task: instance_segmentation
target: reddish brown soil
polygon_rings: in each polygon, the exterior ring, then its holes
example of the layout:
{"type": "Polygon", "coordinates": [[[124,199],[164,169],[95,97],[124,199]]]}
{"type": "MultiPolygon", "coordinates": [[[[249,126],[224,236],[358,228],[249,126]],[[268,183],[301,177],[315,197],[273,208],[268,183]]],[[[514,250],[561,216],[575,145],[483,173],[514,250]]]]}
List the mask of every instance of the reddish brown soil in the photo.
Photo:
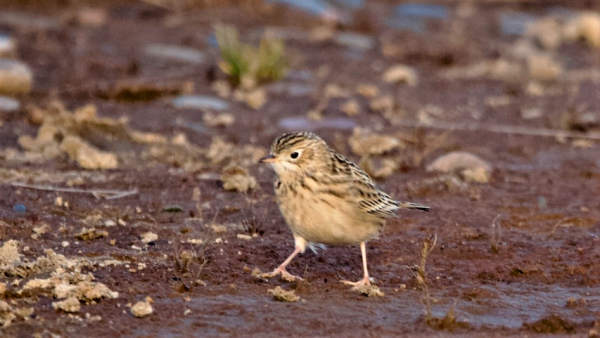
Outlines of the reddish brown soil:
{"type": "MultiPolygon", "coordinates": [[[[47,247],[65,255],[122,260],[131,266],[100,267],[92,272],[96,279],[119,293],[119,298],[82,306],[81,312],[71,316],[54,310],[46,295],[24,301],[12,292],[4,300],[36,309],[32,318],[1,329],[4,337],[49,336],[53,334],[64,337],[315,336],[444,336],[452,334],[495,337],[574,333],[585,336],[600,316],[600,158],[597,144],[582,148],[551,138],[473,131],[448,132],[445,142],[416,165],[411,154],[419,154],[419,147],[410,144],[400,170],[377,184],[396,198],[431,205],[432,212],[405,211],[389,222],[382,237],[367,244],[370,272],[385,297],[364,297],[338,282],[343,279],[360,279],[361,263],[359,247],[330,247],[316,254],[309,251],[294,260],[288,270],[303,277],[305,281],[291,284],[278,279],[262,280],[251,276],[252,268],[268,271],[276,267],[293,249],[293,239],[275,204],[269,168],[250,167],[260,186],[248,195],[224,191],[220,179],[200,174],[220,173],[220,166],[186,172],[176,163],[147,163],[143,161],[101,174],[110,177],[99,185],[90,180],[78,188],[139,189],[138,194],[114,200],[100,200],[85,194],[77,195],[19,188],[0,181],[1,240],[15,239],[31,249],[24,256],[37,258],[47,247]],[[423,168],[434,159],[451,150],[465,150],[481,156],[495,167],[489,184],[448,184],[423,168]],[[427,325],[422,297],[424,293],[414,277],[424,239],[435,233],[439,241],[426,264],[434,318],[442,319],[453,306],[458,325],[427,325]],[[109,231],[109,237],[74,244],[73,235],[87,216],[100,211],[103,220],[126,220],[127,226],[95,227],[109,231]],[[189,273],[178,268],[177,257],[182,250],[202,250],[181,240],[201,238],[209,242],[200,253],[207,263],[196,277],[201,262],[192,262],[189,273]],[[142,319],[133,318],[127,306],[148,296],[153,299],[154,314],[142,319]],[[299,303],[275,302],[266,291],[279,285],[300,295],[299,303]],[[197,212],[191,193],[197,187],[201,187],[204,223],[186,221],[197,212]],[[156,232],[160,238],[139,251],[141,233],[156,232]],[[237,238],[249,221],[259,235],[250,241],[237,238]],[[32,229],[43,220],[51,229],[36,240],[31,237],[32,229]],[[211,234],[205,227],[213,222],[231,226],[225,233],[211,234]],[[498,241],[494,238],[492,224],[496,217],[502,231],[498,241]],[[68,210],[54,205],[58,195],[71,204],[68,210]],[[181,205],[182,212],[163,212],[168,205],[181,205]],[[26,214],[12,210],[17,203],[27,206],[26,214]],[[148,267],[133,273],[129,269],[141,262],[148,267]],[[102,316],[100,321],[85,320],[87,314],[102,316]],[[206,286],[193,283],[200,278],[206,286]],[[497,253],[490,248],[497,241],[497,253]]],[[[18,40],[18,57],[32,67],[35,77],[34,90],[22,102],[43,106],[52,99],[60,99],[69,109],[93,102],[103,117],[127,117],[132,128],[171,136],[182,131],[195,146],[208,147],[212,135],[172,124],[176,118],[202,124],[201,111],[172,108],[170,94],[144,103],[103,99],[103,94],[123,80],[160,84],[193,81],[196,94],[215,95],[209,87],[215,72],[217,50],[206,41],[216,21],[235,23],[248,38],[265,25],[307,30],[319,22],[292,10],[262,6],[259,1],[247,1],[242,5],[202,6],[183,13],[182,22],[170,26],[164,23],[172,12],[141,3],[106,3],[107,22],[102,27],[86,27],[72,19],[80,7],[61,3],[43,8],[27,3],[10,11],[57,18],[56,28],[0,26],[18,40]],[[208,58],[201,65],[161,61],[143,55],[143,45],[162,42],[205,50],[208,58]]],[[[463,45],[455,45],[443,38],[452,25],[448,22],[435,25],[424,35],[391,30],[378,19],[390,10],[390,2],[373,2],[357,15],[362,23],[341,28],[397,41],[403,52],[386,58],[377,39],[374,49],[354,58],[344,46],[291,39],[287,44],[293,67],[312,71],[315,86],[336,83],[350,88],[358,83],[372,83],[395,98],[407,120],[415,120],[419,110],[429,104],[441,107],[443,114],[434,118],[440,123],[473,121],[472,112],[480,112],[483,124],[558,128],[564,112],[583,106],[598,117],[600,100],[594,80],[551,82],[551,95],[529,96],[525,91],[527,81],[508,82],[487,79],[445,80],[435,75],[450,66],[467,65],[494,56],[515,38],[500,35],[495,18],[503,11],[526,11],[533,14],[546,13],[539,1],[481,2],[468,20],[463,45]],[[419,70],[419,84],[415,87],[390,85],[382,82],[380,71],[396,63],[408,64],[419,70]],[[543,117],[532,120],[521,119],[521,107],[542,107],[543,117]],[[508,95],[512,103],[495,108],[485,104],[486,97],[508,95]],[[329,76],[315,79],[318,67],[329,66],[329,76]],[[576,95],[567,89],[578,85],[576,95]]],[[[274,138],[285,131],[276,124],[281,117],[302,116],[319,101],[320,92],[311,97],[270,96],[264,107],[256,112],[242,103],[229,101],[236,122],[228,128],[207,130],[241,146],[249,143],[267,148],[274,138]]],[[[0,149],[18,148],[18,136],[36,132],[24,109],[18,113],[1,113],[0,149]]],[[[443,131],[393,127],[382,115],[368,112],[366,100],[356,95],[364,111],[351,119],[366,127],[381,126],[381,134],[407,133],[428,141],[443,131]]],[[[565,69],[599,69],[599,53],[582,44],[570,43],[557,52],[565,69]]],[[[0,169],[41,170],[51,175],[80,170],[76,163],[64,158],[29,163],[0,158],[0,169]]],[[[323,129],[316,132],[354,161],[346,142],[350,130],[323,129]]],[[[326,118],[346,116],[337,108],[346,101],[334,99],[325,112],[326,118]]],[[[106,145],[109,151],[139,151],[131,144],[106,145]]],[[[573,5],[580,10],[592,2],[581,1],[573,5]]],[[[16,277],[0,278],[10,286],[16,277]]]]}

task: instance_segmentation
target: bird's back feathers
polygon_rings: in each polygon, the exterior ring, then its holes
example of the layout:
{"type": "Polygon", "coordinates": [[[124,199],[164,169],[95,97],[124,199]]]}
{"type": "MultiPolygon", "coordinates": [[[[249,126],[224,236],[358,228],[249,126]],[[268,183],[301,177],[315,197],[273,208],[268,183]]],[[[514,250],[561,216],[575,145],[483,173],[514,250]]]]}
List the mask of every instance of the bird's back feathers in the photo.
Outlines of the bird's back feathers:
{"type": "Polygon", "coordinates": [[[341,182],[345,176],[349,182],[346,187],[346,193],[354,195],[354,199],[361,211],[381,217],[394,217],[397,210],[401,208],[408,209],[415,209],[429,211],[429,207],[414,203],[402,202],[395,201],[388,195],[377,188],[369,175],[352,162],[346,159],[340,154],[331,149],[328,149],[332,158],[330,169],[332,174],[339,177],[341,182]]]}

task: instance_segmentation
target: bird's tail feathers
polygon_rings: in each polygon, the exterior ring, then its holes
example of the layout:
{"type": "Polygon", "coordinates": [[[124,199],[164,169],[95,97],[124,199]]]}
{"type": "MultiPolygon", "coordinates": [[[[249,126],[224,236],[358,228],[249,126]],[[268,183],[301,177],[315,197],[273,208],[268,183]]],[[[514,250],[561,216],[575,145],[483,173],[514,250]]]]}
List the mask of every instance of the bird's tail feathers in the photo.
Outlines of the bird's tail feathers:
{"type": "Polygon", "coordinates": [[[398,205],[399,209],[410,209],[415,210],[430,211],[430,207],[415,203],[409,202],[398,202],[398,205]]]}

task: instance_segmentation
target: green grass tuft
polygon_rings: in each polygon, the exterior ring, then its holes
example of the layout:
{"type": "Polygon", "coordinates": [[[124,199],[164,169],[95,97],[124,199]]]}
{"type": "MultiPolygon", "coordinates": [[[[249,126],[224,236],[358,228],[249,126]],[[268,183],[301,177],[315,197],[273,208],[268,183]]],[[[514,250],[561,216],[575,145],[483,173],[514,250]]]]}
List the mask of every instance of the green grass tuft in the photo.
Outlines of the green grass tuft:
{"type": "Polygon", "coordinates": [[[251,89],[257,85],[279,80],[284,77],[287,66],[284,43],[281,39],[263,37],[258,47],[241,42],[239,36],[237,29],[231,26],[221,24],[215,26],[215,31],[216,37],[221,54],[222,61],[220,67],[229,77],[230,83],[236,87],[241,85],[247,89],[251,89]]]}

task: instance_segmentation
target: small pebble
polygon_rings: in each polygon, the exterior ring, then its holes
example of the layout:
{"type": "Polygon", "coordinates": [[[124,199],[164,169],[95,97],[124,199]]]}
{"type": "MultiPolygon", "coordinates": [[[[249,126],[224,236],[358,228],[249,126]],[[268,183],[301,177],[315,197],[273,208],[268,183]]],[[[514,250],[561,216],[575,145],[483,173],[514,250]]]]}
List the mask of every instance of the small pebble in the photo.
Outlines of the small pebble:
{"type": "Polygon", "coordinates": [[[174,98],[172,102],[176,108],[193,109],[207,109],[221,111],[229,109],[229,103],[220,99],[213,97],[208,96],[192,95],[184,95],[174,98]]]}
{"type": "Polygon", "coordinates": [[[18,111],[21,107],[20,103],[18,100],[5,96],[0,96],[0,111],[5,112],[13,112],[18,111]]]}
{"type": "Polygon", "coordinates": [[[178,212],[183,212],[183,208],[181,206],[177,205],[168,205],[170,206],[165,206],[162,210],[162,212],[169,212],[173,213],[178,212]]]}
{"type": "Polygon", "coordinates": [[[25,213],[27,210],[26,206],[22,204],[17,204],[13,206],[13,210],[16,212],[21,213],[25,213]]]}

